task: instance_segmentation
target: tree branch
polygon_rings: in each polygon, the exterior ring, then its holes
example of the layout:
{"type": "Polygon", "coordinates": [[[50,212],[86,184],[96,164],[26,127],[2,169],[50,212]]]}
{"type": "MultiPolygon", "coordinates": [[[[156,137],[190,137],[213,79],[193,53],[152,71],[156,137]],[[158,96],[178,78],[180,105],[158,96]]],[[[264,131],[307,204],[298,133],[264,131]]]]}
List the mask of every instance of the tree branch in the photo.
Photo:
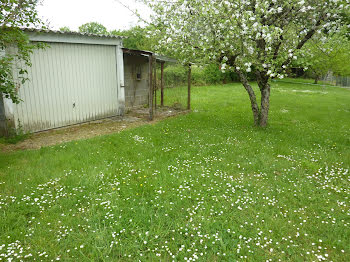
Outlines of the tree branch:
{"type": "Polygon", "coordinates": [[[246,76],[241,70],[236,68],[236,71],[240,78],[241,82],[246,90],[249,96],[254,119],[254,123],[257,125],[259,124],[260,112],[255,93],[253,89],[250,84],[249,84],[246,76]]]}
{"type": "MultiPolygon", "coordinates": [[[[317,30],[320,26],[323,20],[324,16],[322,16],[316,23],[314,27],[313,28],[309,30],[302,40],[300,41],[295,49],[296,50],[300,50],[308,40],[312,38],[312,37],[316,32],[317,30]]],[[[282,63],[281,67],[288,65],[291,62],[292,58],[293,57],[289,57],[282,63]]]]}

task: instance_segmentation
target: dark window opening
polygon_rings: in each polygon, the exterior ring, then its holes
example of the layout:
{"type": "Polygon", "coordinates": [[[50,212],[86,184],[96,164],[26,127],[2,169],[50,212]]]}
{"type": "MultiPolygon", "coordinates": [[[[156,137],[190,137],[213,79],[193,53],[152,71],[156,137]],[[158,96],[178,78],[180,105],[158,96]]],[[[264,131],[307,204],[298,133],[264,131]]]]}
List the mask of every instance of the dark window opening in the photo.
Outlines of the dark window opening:
{"type": "Polygon", "coordinates": [[[137,66],[136,69],[136,78],[137,80],[141,80],[141,66],[137,66]]]}

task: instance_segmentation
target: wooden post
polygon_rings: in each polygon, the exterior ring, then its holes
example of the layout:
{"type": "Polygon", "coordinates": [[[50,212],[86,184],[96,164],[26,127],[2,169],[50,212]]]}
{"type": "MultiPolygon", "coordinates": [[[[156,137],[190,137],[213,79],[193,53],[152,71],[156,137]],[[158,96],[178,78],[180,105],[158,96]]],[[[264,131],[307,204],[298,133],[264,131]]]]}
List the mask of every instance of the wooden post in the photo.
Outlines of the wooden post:
{"type": "Polygon", "coordinates": [[[149,119],[150,121],[153,120],[153,80],[153,55],[149,55],[149,119]]]}
{"type": "Polygon", "coordinates": [[[157,109],[157,74],[156,76],[157,70],[157,63],[155,59],[154,64],[154,99],[155,109],[157,109]]]}
{"type": "Polygon", "coordinates": [[[161,105],[163,108],[164,104],[164,62],[161,62],[161,105]]]}
{"type": "Polygon", "coordinates": [[[187,109],[190,110],[191,108],[191,64],[189,64],[188,67],[188,94],[187,109]]]}

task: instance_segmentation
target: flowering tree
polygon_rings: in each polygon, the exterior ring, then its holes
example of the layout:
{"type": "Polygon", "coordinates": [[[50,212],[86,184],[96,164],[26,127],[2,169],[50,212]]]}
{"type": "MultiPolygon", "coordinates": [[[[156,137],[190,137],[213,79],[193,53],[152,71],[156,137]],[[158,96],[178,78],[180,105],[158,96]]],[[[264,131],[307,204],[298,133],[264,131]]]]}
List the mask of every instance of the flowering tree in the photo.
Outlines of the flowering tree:
{"type": "Polygon", "coordinates": [[[269,79],[278,77],[282,78],[293,60],[302,55],[304,45],[315,35],[324,30],[335,30],[342,19],[341,15],[349,6],[349,0],[207,0],[172,0],[168,1],[154,0],[144,0],[154,11],[152,19],[157,28],[153,33],[160,38],[159,46],[167,49],[179,59],[186,63],[191,61],[208,63],[214,61],[221,65],[221,70],[233,70],[237,72],[244,87],[248,93],[250,99],[255,125],[266,126],[268,122],[268,118],[270,95],[269,79]],[[259,107],[256,95],[247,77],[248,72],[255,73],[261,96],[261,102],[259,107]]]}

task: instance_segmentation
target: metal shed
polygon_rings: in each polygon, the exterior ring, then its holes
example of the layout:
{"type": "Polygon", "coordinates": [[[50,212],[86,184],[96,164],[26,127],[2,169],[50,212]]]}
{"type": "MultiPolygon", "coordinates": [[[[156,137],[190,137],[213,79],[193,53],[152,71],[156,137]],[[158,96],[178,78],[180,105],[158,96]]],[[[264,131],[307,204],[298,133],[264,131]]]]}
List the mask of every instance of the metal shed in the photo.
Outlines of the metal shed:
{"type": "MultiPolygon", "coordinates": [[[[34,42],[43,42],[48,44],[48,48],[35,50],[31,56],[32,66],[28,68],[28,80],[23,86],[19,86],[19,96],[23,102],[16,105],[11,100],[0,97],[0,113],[2,117],[0,121],[0,129],[9,128],[21,129],[25,132],[33,132],[66,126],[123,114],[125,105],[124,86],[124,71],[122,41],[121,37],[89,35],[77,33],[64,33],[53,31],[27,31],[30,40],[34,42]]],[[[13,72],[15,79],[17,72],[13,72]]]]}
{"type": "MultiPolygon", "coordinates": [[[[30,41],[48,43],[48,48],[34,50],[31,59],[32,66],[27,68],[29,81],[22,85],[18,86],[19,97],[22,101],[18,104],[14,104],[10,99],[3,98],[0,94],[0,135],[7,134],[10,129],[26,132],[37,132],[125,114],[124,109],[147,104],[150,108],[150,118],[152,120],[153,94],[156,83],[152,76],[156,62],[162,63],[162,73],[165,62],[176,62],[176,60],[155,54],[148,51],[127,49],[122,47],[122,37],[85,34],[73,32],[26,30],[30,41]]],[[[18,73],[14,69],[13,74],[15,79],[18,79],[18,73]]]]}

